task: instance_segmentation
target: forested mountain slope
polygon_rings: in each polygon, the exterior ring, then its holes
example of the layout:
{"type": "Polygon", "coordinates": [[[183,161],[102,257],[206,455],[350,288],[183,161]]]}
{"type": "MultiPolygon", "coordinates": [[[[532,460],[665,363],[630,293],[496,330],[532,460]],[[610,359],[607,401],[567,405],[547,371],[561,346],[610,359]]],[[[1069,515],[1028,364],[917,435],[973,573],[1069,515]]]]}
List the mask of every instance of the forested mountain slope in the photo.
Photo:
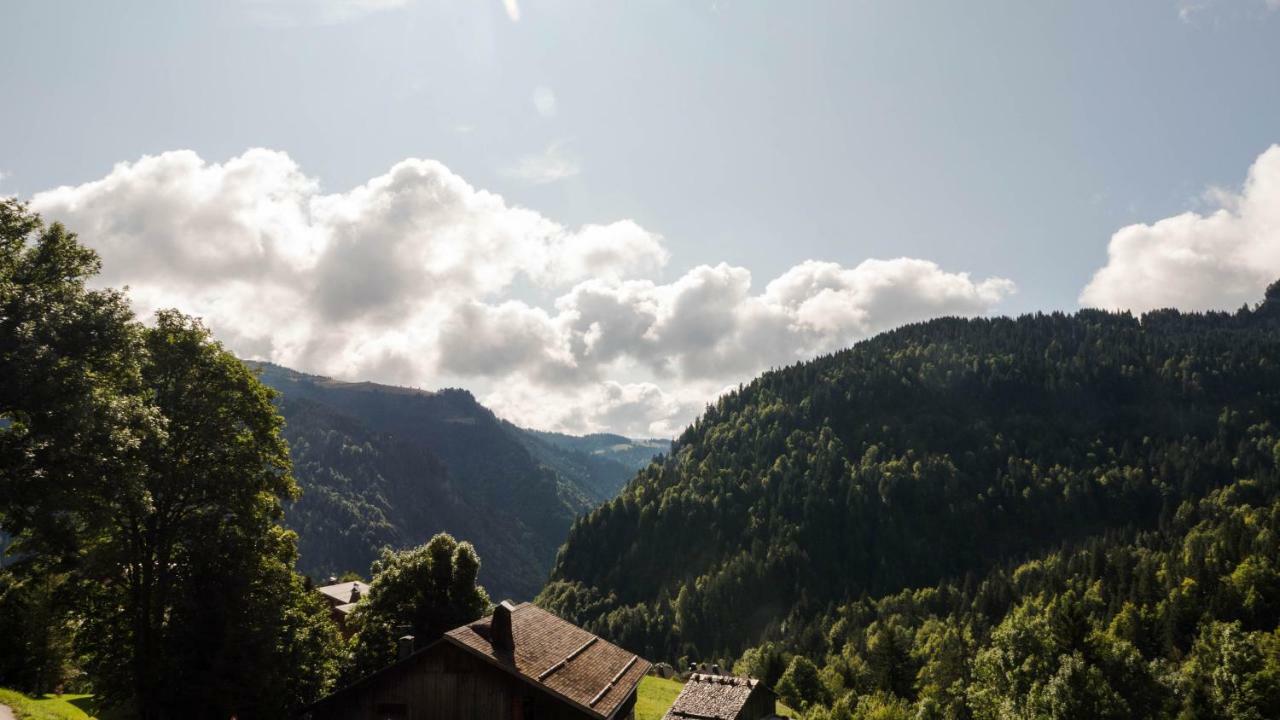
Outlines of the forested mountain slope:
{"type": "Polygon", "coordinates": [[[300,570],[319,578],[349,570],[365,573],[381,546],[404,547],[421,543],[442,530],[474,543],[484,561],[480,579],[496,597],[532,597],[544,583],[556,551],[575,517],[610,498],[635,470],[635,462],[553,446],[539,451],[546,440],[497,418],[464,390],[423,391],[368,383],[344,383],[267,364],[254,364],[265,383],[280,391],[280,406],[302,497],[286,509],[286,523],[299,532],[300,570]]]}
{"type": "MultiPolygon", "coordinates": [[[[766,374],[720,400],[617,497],[574,524],[540,603],[652,658],[730,659],[767,639],[811,655],[840,650],[844,637],[830,638],[837,607],[910,589],[953,584],[972,599],[988,574],[1022,561],[1100,542],[1190,526],[1198,499],[1245,479],[1264,506],[1273,491],[1275,426],[1280,420],[1280,284],[1261,305],[1231,313],[1189,314],[1163,310],[1140,317],[1096,311],[991,319],[941,319],[885,333],[842,352],[766,374]]],[[[861,633],[866,628],[845,624],[840,632],[861,633]]]]}

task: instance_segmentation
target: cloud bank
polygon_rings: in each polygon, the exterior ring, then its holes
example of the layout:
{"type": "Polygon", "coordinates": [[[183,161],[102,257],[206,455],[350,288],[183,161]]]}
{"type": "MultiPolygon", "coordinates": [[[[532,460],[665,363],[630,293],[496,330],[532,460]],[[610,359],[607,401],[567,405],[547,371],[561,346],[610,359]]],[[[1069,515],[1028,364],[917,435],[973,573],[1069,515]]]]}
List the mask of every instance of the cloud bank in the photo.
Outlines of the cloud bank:
{"type": "Polygon", "coordinates": [[[1215,190],[1209,194],[1218,208],[1207,214],[1187,212],[1149,224],[1136,224],[1119,229],[1110,239],[1107,264],[1097,272],[1079,296],[1081,305],[1138,312],[1173,306],[1184,310],[1233,310],[1245,304],[1259,302],[1267,285],[1280,277],[1280,146],[1273,146],[1256,158],[1240,191],[1215,190]]]}
{"type": "Polygon", "coordinates": [[[127,285],[139,314],[173,306],[202,317],[224,343],[237,354],[331,376],[428,387],[465,386],[500,414],[524,425],[577,432],[608,430],[633,435],[671,436],[721,392],[769,368],[833,350],[895,325],[942,315],[986,315],[1016,288],[1001,277],[977,280],[920,259],[867,260],[853,267],[807,260],[758,287],[748,269],[725,263],[695,267],[666,282],[661,276],[671,257],[662,236],[627,219],[572,228],[471,185],[437,161],[410,159],[346,192],[327,193],[285,153],[255,149],[222,163],[207,162],[192,151],[175,151],[120,164],[100,180],[38,193],[31,199],[35,210],[67,224],[104,257],[102,284],[127,285]]]}

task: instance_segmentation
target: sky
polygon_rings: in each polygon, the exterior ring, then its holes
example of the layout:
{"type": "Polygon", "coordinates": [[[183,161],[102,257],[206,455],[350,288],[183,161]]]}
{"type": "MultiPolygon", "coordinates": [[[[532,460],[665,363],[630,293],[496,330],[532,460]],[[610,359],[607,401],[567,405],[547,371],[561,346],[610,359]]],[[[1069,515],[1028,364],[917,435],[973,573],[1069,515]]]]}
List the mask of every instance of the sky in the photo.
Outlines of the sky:
{"type": "Polygon", "coordinates": [[[183,3],[0,0],[8,32],[0,51],[0,194],[17,195],[50,220],[63,221],[103,256],[102,285],[126,286],[140,316],[170,306],[195,314],[236,354],[340,378],[432,388],[463,386],[503,417],[540,429],[670,437],[720,393],[766,370],[834,350],[900,324],[946,315],[979,316],[1097,307],[1140,312],[1162,307],[1229,310],[1259,300],[1280,262],[1280,0],[1134,0],[1127,2],[834,2],[479,0],[229,0],[183,3]]]}

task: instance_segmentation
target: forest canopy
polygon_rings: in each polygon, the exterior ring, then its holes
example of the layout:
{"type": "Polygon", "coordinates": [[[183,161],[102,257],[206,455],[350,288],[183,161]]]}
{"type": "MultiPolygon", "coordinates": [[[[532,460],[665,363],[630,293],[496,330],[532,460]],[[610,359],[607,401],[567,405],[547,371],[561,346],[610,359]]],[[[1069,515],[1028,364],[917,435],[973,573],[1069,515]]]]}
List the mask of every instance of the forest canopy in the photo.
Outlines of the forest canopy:
{"type": "Polygon", "coordinates": [[[1142,316],[1089,310],[1008,318],[941,319],[899,328],[827,357],[770,372],[718,401],[614,500],[576,522],[539,602],[605,636],[657,659],[718,661],[762,677],[822,717],[953,717],[1118,717],[1196,713],[1206,717],[1275,717],[1279,599],[1275,570],[1280,448],[1280,290],[1277,283],[1260,304],[1229,313],[1152,312],[1142,316]],[[1225,655],[1241,658],[1237,674],[1223,680],[1211,670],[1225,655]]]}

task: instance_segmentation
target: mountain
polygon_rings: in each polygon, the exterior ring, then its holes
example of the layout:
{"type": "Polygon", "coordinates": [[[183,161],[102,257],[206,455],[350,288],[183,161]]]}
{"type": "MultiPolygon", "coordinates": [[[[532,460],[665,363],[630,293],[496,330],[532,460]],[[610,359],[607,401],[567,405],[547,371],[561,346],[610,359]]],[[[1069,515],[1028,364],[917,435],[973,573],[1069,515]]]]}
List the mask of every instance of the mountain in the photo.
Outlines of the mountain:
{"type": "Polygon", "coordinates": [[[577,436],[551,432],[528,430],[526,434],[570,451],[580,452],[598,458],[615,460],[620,463],[632,467],[634,472],[648,465],[655,455],[668,451],[671,445],[670,440],[652,439],[634,439],[610,433],[599,433],[577,436]]]}
{"type": "Polygon", "coordinates": [[[433,392],[368,383],[348,383],[254,362],[263,382],[280,392],[279,403],[302,497],[286,509],[286,524],[299,533],[300,570],[317,579],[352,570],[365,574],[382,546],[403,547],[420,543],[441,530],[474,543],[482,559],[481,580],[495,597],[531,598],[545,581],[558,549],[575,517],[612,497],[638,465],[633,447],[647,443],[618,439],[618,451],[592,452],[590,442],[576,450],[576,438],[528,431],[499,419],[465,390],[450,389],[433,392]]]}
{"type": "Polygon", "coordinates": [[[613,498],[631,478],[657,455],[670,449],[670,440],[644,439],[632,439],[613,434],[600,433],[581,436],[516,428],[512,426],[530,452],[540,462],[554,468],[589,493],[589,498],[595,505],[613,498]]]}
{"type": "MultiPolygon", "coordinates": [[[[934,614],[948,602],[991,611],[971,632],[970,641],[982,645],[1018,596],[1013,590],[1080,583],[1104,609],[1119,612],[1131,587],[1110,581],[1133,570],[1117,549],[1177,548],[1186,540],[1212,567],[1250,554],[1238,534],[1221,550],[1192,537],[1205,502],[1266,508],[1280,486],[1280,282],[1260,305],[1229,313],[1152,312],[1141,317],[1090,310],[989,319],[940,319],[896,329],[837,353],[768,373],[720,399],[616,497],[574,523],[539,603],[652,659],[734,659],[749,649],[756,660],[770,647],[823,660],[849,643],[865,652],[878,612],[910,618],[911,598],[935,598],[934,614]],[[1012,571],[1029,560],[1052,567],[1020,577],[1012,571]]],[[[1196,625],[1194,613],[1169,636],[1168,660],[1186,656],[1196,625]]],[[[1207,574],[1159,576],[1148,566],[1147,601],[1167,586],[1207,574]]],[[[1274,626],[1280,599],[1261,594],[1257,603],[1276,601],[1259,626],[1274,626]]],[[[1207,599],[1189,605],[1219,618],[1207,599]]],[[[911,641],[879,647],[913,652],[911,641]]],[[[1263,533],[1258,548],[1275,540],[1263,533]]],[[[915,695],[914,675],[904,684],[915,695]]]]}

